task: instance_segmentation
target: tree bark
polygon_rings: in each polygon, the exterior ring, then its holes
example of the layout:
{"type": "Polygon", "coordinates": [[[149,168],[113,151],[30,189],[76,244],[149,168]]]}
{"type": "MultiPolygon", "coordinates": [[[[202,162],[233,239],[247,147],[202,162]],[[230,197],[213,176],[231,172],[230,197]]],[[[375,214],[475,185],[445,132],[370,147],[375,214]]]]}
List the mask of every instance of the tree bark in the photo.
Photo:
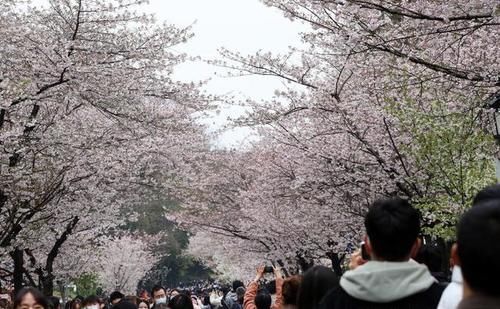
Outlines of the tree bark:
{"type": "Polygon", "coordinates": [[[73,232],[74,229],[80,220],[78,216],[76,216],[67,224],[66,228],[59,238],[57,239],[47,257],[45,268],[38,271],[41,291],[47,296],[52,296],[54,289],[54,281],[55,277],[53,273],[53,265],[59,253],[60,249],[64,243],[73,232]]]}
{"type": "Polygon", "coordinates": [[[13,260],[14,264],[14,272],[13,277],[14,289],[14,293],[17,294],[23,287],[23,280],[24,260],[23,251],[18,248],[17,248],[10,254],[13,260]]]}

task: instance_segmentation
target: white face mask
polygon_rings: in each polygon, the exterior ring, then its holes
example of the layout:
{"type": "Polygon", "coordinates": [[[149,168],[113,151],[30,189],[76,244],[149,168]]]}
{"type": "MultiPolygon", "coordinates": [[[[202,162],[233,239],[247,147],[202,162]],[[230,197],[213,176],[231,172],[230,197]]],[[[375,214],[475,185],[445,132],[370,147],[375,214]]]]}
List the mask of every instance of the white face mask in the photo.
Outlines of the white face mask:
{"type": "Polygon", "coordinates": [[[100,306],[97,304],[93,305],[92,305],[84,307],[84,309],[100,309],[100,306]]]}
{"type": "Polygon", "coordinates": [[[165,297],[160,298],[156,299],[156,304],[166,304],[167,300],[167,298],[165,297]]]}

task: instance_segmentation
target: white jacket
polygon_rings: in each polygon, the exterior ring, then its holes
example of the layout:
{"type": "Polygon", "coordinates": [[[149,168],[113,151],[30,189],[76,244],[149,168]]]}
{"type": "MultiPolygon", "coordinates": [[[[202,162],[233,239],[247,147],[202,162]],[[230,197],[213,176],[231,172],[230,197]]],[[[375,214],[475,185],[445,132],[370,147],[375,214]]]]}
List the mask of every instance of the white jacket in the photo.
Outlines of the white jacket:
{"type": "Polygon", "coordinates": [[[451,283],[447,286],[442,295],[440,301],[438,305],[438,309],[454,309],[458,308],[458,306],[463,297],[463,279],[460,267],[454,266],[452,273],[452,279],[451,283]]]}

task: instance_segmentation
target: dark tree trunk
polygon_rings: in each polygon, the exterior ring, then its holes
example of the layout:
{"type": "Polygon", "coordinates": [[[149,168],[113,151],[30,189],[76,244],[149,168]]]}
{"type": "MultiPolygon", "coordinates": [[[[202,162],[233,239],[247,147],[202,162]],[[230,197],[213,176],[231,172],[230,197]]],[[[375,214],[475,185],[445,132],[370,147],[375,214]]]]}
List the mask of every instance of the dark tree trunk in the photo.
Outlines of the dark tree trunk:
{"type": "Polygon", "coordinates": [[[39,278],[39,282],[40,288],[44,295],[48,296],[52,296],[54,291],[54,283],[55,277],[53,271],[54,271],[53,266],[56,258],[57,258],[60,249],[64,243],[73,232],[75,227],[79,221],[79,217],[75,216],[67,225],[64,231],[56,241],[48,254],[45,266],[44,268],[37,268],[36,272],[39,278]]]}
{"type": "Polygon", "coordinates": [[[24,281],[23,279],[24,267],[24,260],[23,251],[18,248],[16,248],[11,254],[14,264],[14,272],[13,276],[14,290],[15,294],[16,294],[22,289],[24,281]]]}

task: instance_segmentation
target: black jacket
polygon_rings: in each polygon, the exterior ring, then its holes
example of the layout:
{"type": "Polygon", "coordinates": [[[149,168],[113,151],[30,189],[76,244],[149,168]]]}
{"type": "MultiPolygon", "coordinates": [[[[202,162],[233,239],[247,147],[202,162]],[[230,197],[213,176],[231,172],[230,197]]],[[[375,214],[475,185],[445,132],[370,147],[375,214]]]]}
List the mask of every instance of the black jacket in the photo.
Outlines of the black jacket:
{"type": "Polygon", "coordinates": [[[377,303],[360,300],[354,298],[345,292],[340,286],[330,291],[323,299],[320,305],[319,309],[436,309],[444,289],[444,286],[441,286],[435,282],[428,290],[388,303],[377,303]]]}

